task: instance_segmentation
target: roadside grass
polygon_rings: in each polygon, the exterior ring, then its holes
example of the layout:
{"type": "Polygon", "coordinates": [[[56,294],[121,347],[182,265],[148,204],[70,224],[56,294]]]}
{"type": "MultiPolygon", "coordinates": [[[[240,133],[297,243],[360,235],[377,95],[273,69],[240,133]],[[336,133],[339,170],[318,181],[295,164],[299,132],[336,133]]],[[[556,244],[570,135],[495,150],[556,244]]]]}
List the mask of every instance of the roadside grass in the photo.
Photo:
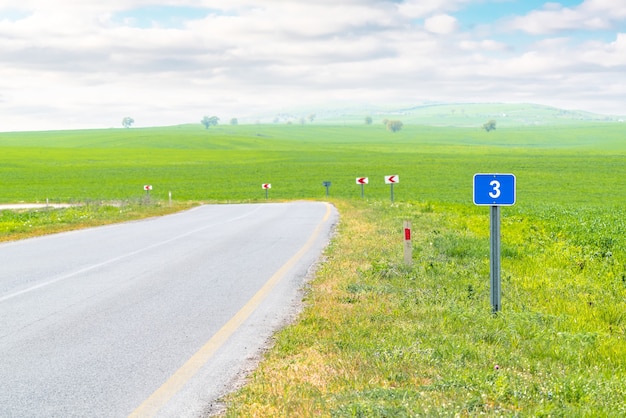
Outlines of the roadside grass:
{"type": "Polygon", "coordinates": [[[66,208],[51,208],[12,210],[0,210],[0,242],[27,238],[60,232],[134,220],[163,215],[180,211],[192,207],[195,203],[187,202],[173,202],[171,206],[167,203],[144,199],[138,199],[133,201],[107,202],[79,202],[74,206],[66,208]]]}
{"type": "Polygon", "coordinates": [[[488,211],[478,208],[452,204],[358,202],[338,200],[334,202],[342,215],[338,230],[306,298],[306,307],[298,322],[282,330],[275,338],[274,346],[244,388],[227,399],[229,407],[224,416],[321,416],[344,417],[461,416],[625,416],[626,410],[626,274],[624,236],[615,236],[608,250],[606,241],[580,232],[582,215],[606,224],[605,233],[626,213],[545,212],[538,215],[509,207],[503,215],[503,310],[494,317],[489,302],[489,272],[488,211]],[[413,222],[414,265],[403,265],[401,221],[405,218],[413,222]],[[544,219],[547,213],[558,218],[558,223],[544,219]]]}

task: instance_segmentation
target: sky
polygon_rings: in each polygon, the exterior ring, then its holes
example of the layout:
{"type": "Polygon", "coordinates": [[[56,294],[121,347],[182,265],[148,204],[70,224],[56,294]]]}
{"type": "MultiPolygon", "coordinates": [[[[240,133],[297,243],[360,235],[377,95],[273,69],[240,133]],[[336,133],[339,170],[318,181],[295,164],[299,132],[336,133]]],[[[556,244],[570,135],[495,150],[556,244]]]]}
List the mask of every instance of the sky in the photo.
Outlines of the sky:
{"type": "Polygon", "coordinates": [[[236,117],[241,121],[313,109],[327,109],[360,106],[402,106],[435,103],[532,103],[613,115],[626,115],[626,0],[559,0],[551,2],[527,0],[218,0],[0,0],[0,131],[121,127],[123,117],[133,117],[136,126],[160,126],[199,122],[204,115],[220,117],[222,123],[236,117]]]}

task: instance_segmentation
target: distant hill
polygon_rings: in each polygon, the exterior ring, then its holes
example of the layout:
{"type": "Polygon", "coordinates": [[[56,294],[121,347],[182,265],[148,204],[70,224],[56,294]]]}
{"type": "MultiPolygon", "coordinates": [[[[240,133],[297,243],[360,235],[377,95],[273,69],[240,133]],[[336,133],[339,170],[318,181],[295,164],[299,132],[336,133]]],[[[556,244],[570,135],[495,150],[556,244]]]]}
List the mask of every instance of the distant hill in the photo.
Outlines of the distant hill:
{"type": "Polygon", "coordinates": [[[534,104],[474,103],[458,103],[454,104],[431,104],[411,106],[357,106],[334,109],[309,109],[278,113],[273,119],[263,118],[263,122],[286,123],[309,123],[309,116],[314,115],[314,124],[363,124],[367,116],[371,117],[374,123],[381,123],[385,119],[398,119],[404,123],[437,126],[479,127],[489,120],[496,120],[498,126],[519,126],[548,125],[577,122],[622,122],[626,121],[626,116],[611,116],[576,110],[568,110],[547,106],[534,104]]]}

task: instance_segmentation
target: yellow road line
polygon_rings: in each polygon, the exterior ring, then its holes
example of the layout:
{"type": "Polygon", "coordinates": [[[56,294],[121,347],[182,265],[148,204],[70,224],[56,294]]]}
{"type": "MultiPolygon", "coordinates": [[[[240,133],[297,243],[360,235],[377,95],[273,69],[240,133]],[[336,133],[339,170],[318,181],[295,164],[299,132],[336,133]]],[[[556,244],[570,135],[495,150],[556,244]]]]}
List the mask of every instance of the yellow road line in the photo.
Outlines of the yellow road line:
{"type": "Polygon", "coordinates": [[[158,389],[135,410],[128,417],[152,417],[173,397],[179,392],[182,388],[212,357],[217,351],[256,309],[283,277],[312,246],[319,235],[323,224],[329,219],[331,212],[331,206],[327,202],[325,215],[309,239],[299,251],[269,279],[259,291],[202,347],[158,389]]]}

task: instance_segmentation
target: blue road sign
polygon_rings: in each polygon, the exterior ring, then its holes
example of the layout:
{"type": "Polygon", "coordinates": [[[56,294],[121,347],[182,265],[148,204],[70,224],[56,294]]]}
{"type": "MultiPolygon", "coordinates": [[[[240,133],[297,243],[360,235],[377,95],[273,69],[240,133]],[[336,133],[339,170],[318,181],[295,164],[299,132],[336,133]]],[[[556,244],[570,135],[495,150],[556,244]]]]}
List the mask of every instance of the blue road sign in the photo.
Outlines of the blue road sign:
{"type": "Polygon", "coordinates": [[[516,196],[516,180],[514,174],[475,174],[473,186],[474,188],[473,200],[475,205],[494,206],[510,206],[515,204],[516,196]]]}

